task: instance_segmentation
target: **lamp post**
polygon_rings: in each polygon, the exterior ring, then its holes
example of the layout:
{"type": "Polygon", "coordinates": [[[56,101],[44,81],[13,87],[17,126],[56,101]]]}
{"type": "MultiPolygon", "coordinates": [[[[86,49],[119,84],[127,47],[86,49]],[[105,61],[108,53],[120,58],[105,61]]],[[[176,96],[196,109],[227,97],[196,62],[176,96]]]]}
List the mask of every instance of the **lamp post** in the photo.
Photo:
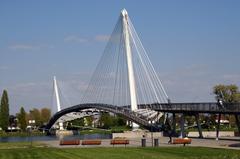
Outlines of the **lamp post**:
{"type": "Polygon", "coordinates": [[[149,123],[151,127],[151,136],[152,148],[153,146],[153,127],[154,121],[150,120],[152,121],[149,121],[149,123]]]}
{"type": "Polygon", "coordinates": [[[29,129],[30,137],[30,147],[32,147],[32,134],[31,136],[32,130],[32,125],[35,124],[35,120],[29,120],[30,130],[29,129]]]}

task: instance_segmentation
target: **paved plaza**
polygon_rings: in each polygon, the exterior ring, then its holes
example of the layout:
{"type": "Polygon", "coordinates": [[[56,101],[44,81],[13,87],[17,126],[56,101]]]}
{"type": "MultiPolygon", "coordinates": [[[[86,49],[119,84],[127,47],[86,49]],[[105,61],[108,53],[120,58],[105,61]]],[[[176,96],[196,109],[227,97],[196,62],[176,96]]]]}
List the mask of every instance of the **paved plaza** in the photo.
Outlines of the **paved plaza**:
{"type": "MultiPolygon", "coordinates": [[[[240,144],[240,138],[236,138],[233,140],[234,138],[230,138],[226,140],[218,140],[218,141],[214,139],[204,139],[192,138],[192,143],[186,146],[205,147],[218,148],[237,149],[239,149],[240,151],[240,147],[229,147],[229,145],[234,144],[240,144]]],[[[59,145],[60,140],[46,141],[41,141],[41,143],[43,143],[47,145],[47,146],[61,148],[68,148],[73,147],[77,148],[90,147],[112,147],[114,146],[110,144],[111,139],[103,139],[101,145],[84,145],[84,146],[80,144],[81,145],[73,145],[63,146],[59,145]]],[[[169,138],[167,137],[160,137],[159,140],[159,147],[180,147],[184,145],[180,145],[168,144],[169,138]]],[[[136,138],[134,139],[129,139],[129,145],[126,145],[127,148],[128,147],[141,147],[141,140],[140,138],[136,138]]],[[[147,138],[146,142],[146,146],[149,147],[153,146],[152,145],[152,141],[151,138],[147,138]]],[[[125,147],[126,146],[125,145],[116,145],[113,147],[125,147]]]]}

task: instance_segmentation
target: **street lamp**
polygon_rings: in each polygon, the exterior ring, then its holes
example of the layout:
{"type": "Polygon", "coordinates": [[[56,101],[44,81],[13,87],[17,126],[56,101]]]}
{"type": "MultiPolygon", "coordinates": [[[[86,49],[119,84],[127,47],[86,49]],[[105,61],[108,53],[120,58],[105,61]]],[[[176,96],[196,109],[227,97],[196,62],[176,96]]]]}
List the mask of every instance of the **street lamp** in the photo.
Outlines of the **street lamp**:
{"type": "Polygon", "coordinates": [[[31,136],[32,129],[32,125],[36,124],[35,123],[35,120],[29,120],[30,130],[29,129],[30,137],[30,144],[31,142],[30,147],[32,147],[32,134],[31,136]]]}
{"type": "Polygon", "coordinates": [[[152,146],[153,148],[153,125],[155,121],[151,121],[153,120],[149,121],[149,123],[151,127],[151,136],[152,146]]]}

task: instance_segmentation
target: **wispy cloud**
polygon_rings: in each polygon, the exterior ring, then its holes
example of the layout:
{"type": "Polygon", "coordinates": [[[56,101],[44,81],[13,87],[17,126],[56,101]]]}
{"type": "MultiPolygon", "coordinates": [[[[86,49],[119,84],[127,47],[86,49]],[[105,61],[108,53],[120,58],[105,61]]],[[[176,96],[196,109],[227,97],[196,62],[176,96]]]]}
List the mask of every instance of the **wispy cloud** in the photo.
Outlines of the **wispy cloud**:
{"type": "Polygon", "coordinates": [[[20,50],[37,50],[47,48],[54,48],[54,47],[53,45],[43,44],[35,44],[37,45],[31,44],[14,44],[12,45],[11,46],[10,44],[9,49],[17,51],[20,50]]]}
{"type": "Polygon", "coordinates": [[[80,43],[84,43],[88,41],[88,39],[84,38],[74,35],[68,35],[70,36],[66,36],[64,39],[64,42],[69,42],[80,43]]]}
{"type": "Polygon", "coordinates": [[[87,38],[76,35],[69,35],[64,38],[64,42],[69,43],[79,43],[94,42],[105,42],[109,40],[110,36],[109,35],[99,34],[101,35],[97,35],[92,37],[87,38]]]}
{"type": "Polygon", "coordinates": [[[16,44],[9,46],[10,49],[15,50],[32,50],[38,48],[36,46],[28,44],[16,44]]]}
{"type": "Polygon", "coordinates": [[[108,41],[110,37],[109,35],[96,35],[94,39],[96,40],[94,41],[103,42],[108,41]]]}

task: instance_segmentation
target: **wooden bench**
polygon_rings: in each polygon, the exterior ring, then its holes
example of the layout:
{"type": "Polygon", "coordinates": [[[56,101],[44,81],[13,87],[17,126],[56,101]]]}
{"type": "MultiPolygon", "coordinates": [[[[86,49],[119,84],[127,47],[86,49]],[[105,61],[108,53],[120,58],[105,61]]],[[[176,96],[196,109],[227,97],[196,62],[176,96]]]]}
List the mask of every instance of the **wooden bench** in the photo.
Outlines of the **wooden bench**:
{"type": "Polygon", "coordinates": [[[82,145],[101,145],[101,140],[83,140],[82,143],[82,145]]]}
{"type": "Polygon", "coordinates": [[[62,140],[60,141],[60,145],[79,145],[80,144],[80,140],[76,139],[77,140],[62,140]]]}
{"type": "Polygon", "coordinates": [[[128,143],[129,145],[129,140],[125,139],[114,139],[112,140],[111,140],[110,144],[114,146],[115,145],[125,145],[125,147],[128,143]]]}
{"type": "Polygon", "coordinates": [[[191,144],[191,142],[192,140],[188,138],[175,138],[177,139],[173,139],[172,144],[183,144],[185,146],[187,144],[191,144]]]}

